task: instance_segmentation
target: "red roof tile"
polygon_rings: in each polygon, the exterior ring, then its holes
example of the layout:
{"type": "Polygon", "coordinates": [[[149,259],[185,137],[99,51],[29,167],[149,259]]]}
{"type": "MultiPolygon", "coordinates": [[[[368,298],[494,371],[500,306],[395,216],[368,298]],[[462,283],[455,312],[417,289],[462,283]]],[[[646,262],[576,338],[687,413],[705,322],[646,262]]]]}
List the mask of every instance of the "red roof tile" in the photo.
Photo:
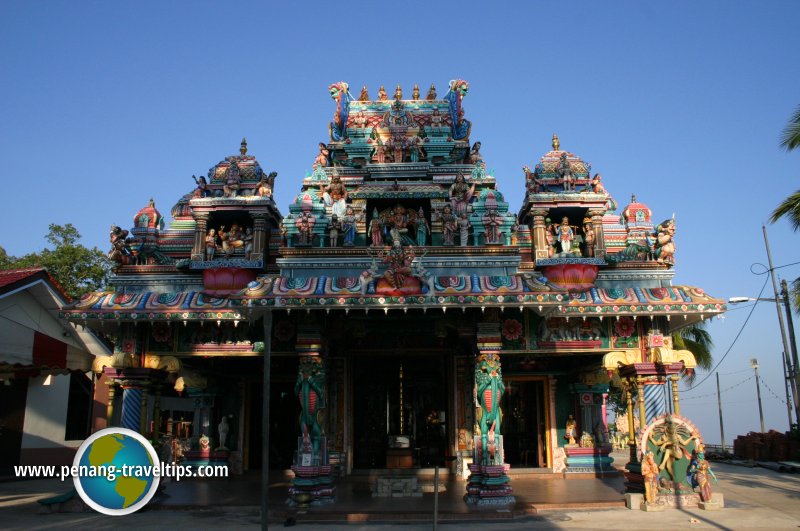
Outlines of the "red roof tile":
{"type": "Polygon", "coordinates": [[[33,267],[29,268],[23,268],[4,270],[0,270],[0,291],[7,287],[27,279],[37,276],[41,276],[45,277],[56,291],[63,297],[66,302],[70,302],[72,299],[66,293],[60,284],[49,274],[45,268],[39,267],[33,267]]]}

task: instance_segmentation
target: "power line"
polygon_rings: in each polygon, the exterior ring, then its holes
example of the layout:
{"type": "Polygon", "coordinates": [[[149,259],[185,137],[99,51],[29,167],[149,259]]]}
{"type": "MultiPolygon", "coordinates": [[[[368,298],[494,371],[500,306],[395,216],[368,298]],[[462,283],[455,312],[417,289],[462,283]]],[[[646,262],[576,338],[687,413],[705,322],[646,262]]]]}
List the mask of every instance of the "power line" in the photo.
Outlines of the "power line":
{"type": "Polygon", "coordinates": [[[775,398],[783,404],[786,405],[786,401],[785,400],[780,398],[769,386],[763,378],[764,377],[759,377],[759,378],[761,382],[773,396],[775,398]]]}
{"type": "MultiPolygon", "coordinates": [[[[687,397],[681,397],[681,401],[693,400],[711,397],[717,395],[716,391],[711,393],[706,394],[687,397]]],[[[735,384],[720,391],[720,394],[724,393],[737,387],[754,378],[752,375],[747,378],[735,384]]]]}
{"type": "MultiPolygon", "coordinates": [[[[703,384],[714,372],[721,364],[732,350],[734,346],[744,330],[752,315],[757,305],[757,303],[752,306],[752,307],[740,329],[734,338],[732,342],[722,357],[717,363],[699,383],[681,391],[682,392],[693,390],[703,384]]],[[[767,276],[756,299],[760,298],[768,282],[770,277],[767,276]]]]}

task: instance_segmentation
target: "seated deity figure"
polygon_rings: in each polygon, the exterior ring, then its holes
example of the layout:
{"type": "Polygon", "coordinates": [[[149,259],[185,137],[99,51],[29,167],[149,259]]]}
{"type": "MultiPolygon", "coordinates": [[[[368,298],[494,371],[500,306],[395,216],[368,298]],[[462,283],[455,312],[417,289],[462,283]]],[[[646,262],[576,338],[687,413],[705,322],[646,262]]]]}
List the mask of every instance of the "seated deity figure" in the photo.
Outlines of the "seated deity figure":
{"type": "Polygon", "coordinates": [[[472,198],[475,190],[475,184],[469,185],[466,182],[463,174],[459,172],[449,190],[449,195],[454,215],[460,217],[461,214],[467,212],[467,206],[472,198]]]}
{"type": "Polygon", "coordinates": [[[268,180],[267,176],[263,175],[257,186],[256,191],[256,195],[259,197],[271,198],[273,192],[268,180]]]}
{"type": "Polygon", "coordinates": [[[223,191],[224,197],[237,197],[238,191],[241,181],[240,171],[236,162],[232,161],[229,167],[226,171],[225,178],[225,182],[223,186],[223,191]]]}
{"type": "Polygon", "coordinates": [[[443,117],[442,117],[438,109],[434,109],[431,116],[431,133],[436,136],[441,136],[442,134],[443,117]]]}
{"type": "Polygon", "coordinates": [[[227,258],[231,258],[236,248],[243,248],[245,244],[241,230],[237,224],[233,224],[228,232],[224,232],[225,226],[220,226],[219,235],[222,241],[223,252],[227,258]]]}
{"type": "Polygon", "coordinates": [[[361,135],[364,137],[368,121],[363,111],[359,111],[353,119],[353,123],[356,129],[361,131],[361,135]]]}
{"type": "Polygon", "coordinates": [[[341,181],[339,174],[334,174],[332,177],[331,183],[324,189],[323,198],[325,204],[332,207],[332,214],[335,214],[340,220],[346,214],[346,201],[348,194],[345,186],[341,181]]]}

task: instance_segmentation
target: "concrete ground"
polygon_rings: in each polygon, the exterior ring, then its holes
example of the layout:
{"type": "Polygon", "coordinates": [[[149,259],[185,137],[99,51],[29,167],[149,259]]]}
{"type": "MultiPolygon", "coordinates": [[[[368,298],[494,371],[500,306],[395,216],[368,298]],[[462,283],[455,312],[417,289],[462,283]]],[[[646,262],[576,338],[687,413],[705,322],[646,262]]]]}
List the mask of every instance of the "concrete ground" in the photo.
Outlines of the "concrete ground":
{"type": "MultiPolygon", "coordinates": [[[[443,530],[485,529],[619,529],[623,526],[636,530],[655,529],[762,529],[779,530],[800,528],[800,475],[784,474],[761,468],[749,468],[714,463],[713,468],[720,482],[715,491],[724,493],[726,508],[719,511],[704,511],[696,508],[647,513],[619,507],[599,509],[573,509],[538,503],[536,491],[569,498],[571,491],[579,491],[584,507],[590,505],[588,496],[593,488],[577,482],[594,481],[605,499],[615,480],[518,480],[514,482],[516,495],[533,503],[539,513],[512,519],[510,512],[486,511],[477,513],[465,511],[463,501],[456,505],[460,491],[442,495],[440,506],[445,520],[439,524],[443,530]],[[556,482],[546,486],[541,485],[552,481],[556,482]]],[[[94,513],[38,514],[37,499],[64,492],[70,485],[52,480],[0,482],[0,529],[46,529],[89,526],[98,529],[132,528],[141,529],[187,528],[198,529],[258,528],[261,524],[258,507],[250,504],[234,505],[234,499],[225,499],[224,503],[204,508],[164,504],[148,506],[145,510],[123,517],[110,517],[94,513]]],[[[383,519],[372,513],[369,521],[359,521],[369,510],[367,498],[356,494],[342,497],[341,502],[331,508],[338,516],[338,522],[323,523],[319,519],[322,512],[296,514],[296,527],[308,529],[320,528],[347,531],[400,527],[406,530],[432,529],[432,494],[426,494],[411,505],[383,519]]],[[[281,503],[281,490],[285,494],[285,486],[276,483],[271,527],[282,527],[287,514],[281,503]]],[[[226,489],[235,495],[238,489],[231,481],[226,489]]],[[[452,482],[453,490],[463,488],[463,482],[452,482]]]]}

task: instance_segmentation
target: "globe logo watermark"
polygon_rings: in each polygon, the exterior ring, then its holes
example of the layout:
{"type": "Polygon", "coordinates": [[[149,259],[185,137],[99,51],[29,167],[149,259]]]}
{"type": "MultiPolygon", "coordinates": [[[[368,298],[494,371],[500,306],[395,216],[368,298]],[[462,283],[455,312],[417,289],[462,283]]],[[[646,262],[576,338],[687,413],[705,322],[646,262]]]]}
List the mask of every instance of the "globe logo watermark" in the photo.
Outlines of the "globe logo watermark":
{"type": "Polygon", "coordinates": [[[105,515],[117,516],[130,514],[144,507],[156,493],[161,475],[161,466],[156,451],[147,439],[135,431],[123,428],[106,428],[93,434],[81,444],[77,452],[73,463],[72,474],[75,487],[80,497],[88,506],[105,515]]]}

